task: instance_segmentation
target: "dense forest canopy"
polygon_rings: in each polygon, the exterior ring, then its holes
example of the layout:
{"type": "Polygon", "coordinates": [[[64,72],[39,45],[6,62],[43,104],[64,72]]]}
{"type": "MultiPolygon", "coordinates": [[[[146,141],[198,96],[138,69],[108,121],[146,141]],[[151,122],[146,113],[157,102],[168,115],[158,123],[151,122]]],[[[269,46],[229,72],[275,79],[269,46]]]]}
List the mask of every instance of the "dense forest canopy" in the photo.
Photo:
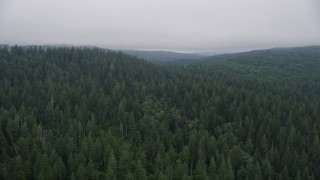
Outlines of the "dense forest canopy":
{"type": "Polygon", "coordinates": [[[155,65],[123,53],[93,48],[19,46],[5,46],[0,49],[0,179],[7,179],[222,179],[320,179],[320,144],[319,139],[320,95],[320,48],[316,47],[243,54],[209,60],[183,66],[165,66],[155,65]]]}

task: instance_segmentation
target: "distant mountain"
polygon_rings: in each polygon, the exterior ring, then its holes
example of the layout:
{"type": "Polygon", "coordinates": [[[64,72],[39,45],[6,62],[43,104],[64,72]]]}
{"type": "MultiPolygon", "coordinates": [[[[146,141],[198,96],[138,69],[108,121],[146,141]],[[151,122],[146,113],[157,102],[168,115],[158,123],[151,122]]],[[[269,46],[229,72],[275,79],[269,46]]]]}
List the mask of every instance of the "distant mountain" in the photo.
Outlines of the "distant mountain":
{"type": "Polygon", "coordinates": [[[304,82],[308,81],[320,82],[320,46],[309,46],[307,47],[283,48],[278,48],[262,50],[257,50],[241,53],[219,55],[208,57],[198,60],[199,64],[209,68],[211,71],[232,72],[240,76],[248,76],[256,78],[268,79],[275,80],[296,81],[304,82]]]}
{"type": "Polygon", "coordinates": [[[173,61],[177,61],[177,60],[181,61],[185,60],[188,61],[193,60],[197,60],[205,57],[203,56],[198,54],[192,53],[182,53],[167,51],[148,51],[130,50],[123,50],[124,53],[144,59],[148,61],[160,63],[173,61]]]}
{"type": "Polygon", "coordinates": [[[274,48],[270,49],[254,50],[245,52],[235,53],[217,54],[219,55],[207,56],[205,57],[200,60],[202,62],[209,62],[215,60],[225,60],[232,59],[236,58],[237,59],[241,57],[248,57],[267,56],[274,55],[297,54],[301,54],[301,53],[305,54],[309,54],[320,53],[320,46],[307,46],[306,47],[302,47],[282,48],[274,48]]]}

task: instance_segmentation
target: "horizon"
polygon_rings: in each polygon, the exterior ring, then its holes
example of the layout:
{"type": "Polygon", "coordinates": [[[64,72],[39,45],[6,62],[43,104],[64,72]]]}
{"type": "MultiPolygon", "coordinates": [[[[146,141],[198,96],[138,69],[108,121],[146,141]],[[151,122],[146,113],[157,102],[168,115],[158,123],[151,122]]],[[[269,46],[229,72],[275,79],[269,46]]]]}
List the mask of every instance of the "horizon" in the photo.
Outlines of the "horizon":
{"type": "Polygon", "coordinates": [[[15,43],[10,44],[6,43],[1,43],[0,46],[37,46],[44,47],[42,46],[61,47],[65,47],[63,46],[70,47],[76,47],[74,48],[81,47],[92,47],[109,50],[116,51],[121,51],[125,53],[127,51],[131,51],[152,52],[163,52],[187,54],[191,54],[200,55],[204,57],[219,55],[228,54],[244,53],[247,52],[263,50],[280,49],[300,48],[309,47],[315,47],[320,46],[320,44],[314,44],[299,46],[290,46],[276,47],[260,48],[242,49],[238,49],[236,50],[232,49],[221,51],[210,50],[202,51],[185,51],[173,49],[134,49],[124,48],[118,49],[106,47],[104,47],[96,45],[85,45],[65,44],[35,44],[25,43],[21,44],[15,43]]]}
{"type": "Polygon", "coordinates": [[[245,0],[240,2],[226,1],[215,1],[201,0],[196,2],[177,0],[173,1],[165,0],[135,0],[128,2],[121,0],[117,1],[111,0],[104,1],[98,0],[89,1],[83,0],[58,1],[40,0],[16,1],[2,0],[0,4],[0,43],[25,45],[30,44],[39,45],[64,44],[78,46],[96,46],[104,48],[117,49],[153,50],[183,52],[233,52],[280,47],[308,46],[320,43],[320,3],[316,0],[301,1],[297,0],[262,0],[258,2],[254,0],[245,0]]]}

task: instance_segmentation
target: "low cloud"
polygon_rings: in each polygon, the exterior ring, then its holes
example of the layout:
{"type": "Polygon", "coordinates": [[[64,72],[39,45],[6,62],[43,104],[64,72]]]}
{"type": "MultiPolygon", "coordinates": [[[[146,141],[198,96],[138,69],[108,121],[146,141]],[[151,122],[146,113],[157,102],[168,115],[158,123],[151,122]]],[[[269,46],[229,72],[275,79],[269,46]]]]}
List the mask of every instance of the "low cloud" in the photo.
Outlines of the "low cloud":
{"type": "Polygon", "coordinates": [[[198,51],[205,50],[252,49],[285,46],[296,46],[316,44],[320,44],[320,3],[316,0],[244,0],[240,1],[228,0],[201,0],[197,1],[189,0],[80,0],[1,0],[0,5],[0,43],[19,44],[63,44],[86,45],[96,45],[111,48],[156,49],[168,49],[198,51]]]}

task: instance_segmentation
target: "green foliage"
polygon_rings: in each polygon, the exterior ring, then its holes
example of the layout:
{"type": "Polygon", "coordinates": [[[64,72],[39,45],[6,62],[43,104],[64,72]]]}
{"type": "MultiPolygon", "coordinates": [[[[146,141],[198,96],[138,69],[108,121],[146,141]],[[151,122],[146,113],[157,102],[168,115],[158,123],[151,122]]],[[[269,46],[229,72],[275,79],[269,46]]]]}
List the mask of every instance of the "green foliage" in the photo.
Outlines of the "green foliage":
{"type": "Polygon", "coordinates": [[[273,50],[269,52],[255,52],[227,57],[223,57],[219,60],[177,67],[173,66],[158,66],[118,52],[106,51],[95,48],[62,48],[26,47],[14,46],[0,49],[0,179],[320,179],[319,105],[320,79],[320,59],[319,48],[315,47],[287,50],[273,50]]]}

